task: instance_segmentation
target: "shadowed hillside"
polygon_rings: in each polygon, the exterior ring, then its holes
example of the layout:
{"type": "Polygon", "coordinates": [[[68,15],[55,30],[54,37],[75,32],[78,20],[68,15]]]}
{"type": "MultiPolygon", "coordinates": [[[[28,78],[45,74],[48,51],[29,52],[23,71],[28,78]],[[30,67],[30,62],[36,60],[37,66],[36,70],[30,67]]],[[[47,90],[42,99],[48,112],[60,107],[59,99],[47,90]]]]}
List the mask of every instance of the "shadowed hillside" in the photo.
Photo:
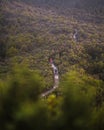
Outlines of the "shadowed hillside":
{"type": "Polygon", "coordinates": [[[22,1],[35,4],[42,6],[51,6],[52,7],[65,8],[63,9],[68,8],[77,8],[84,9],[88,11],[90,8],[90,11],[95,11],[96,10],[103,11],[104,7],[104,1],[102,0],[29,0],[31,1],[25,0],[20,0],[22,1]]]}

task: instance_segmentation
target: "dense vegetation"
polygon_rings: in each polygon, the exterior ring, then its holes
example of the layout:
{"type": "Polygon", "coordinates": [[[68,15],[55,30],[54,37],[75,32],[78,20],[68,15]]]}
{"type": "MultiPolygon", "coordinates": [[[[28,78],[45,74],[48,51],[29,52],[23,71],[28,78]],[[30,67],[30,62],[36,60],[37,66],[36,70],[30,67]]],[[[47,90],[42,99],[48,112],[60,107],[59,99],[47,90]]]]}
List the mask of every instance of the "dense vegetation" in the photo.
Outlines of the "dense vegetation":
{"type": "Polygon", "coordinates": [[[21,129],[30,130],[39,130],[43,129],[48,130],[64,130],[103,130],[104,128],[104,55],[104,24],[103,7],[104,3],[103,0],[66,0],[66,2],[63,0],[29,0],[31,1],[23,0],[1,0],[0,3],[0,130],[17,130],[21,129]],[[60,77],[60,83],[59,87],[53,94],[49,96],[45,99],[41,99],[40,96],[42,92],[48,89],[53,85],[52,72],[49,62],[49,57],[53,58],[55,64],[58,68],[60,77]],[[77,38],[76,41],[73,37],[73,35],[77,29],[77,38]]]}
{"type": "Polygon", "coordinates": [[[103,92],[104,94],[103,82],[98,80],[96,80],[89,76],[85,74],[83,70],[78,71],[72,71],[64,76],[60,84],[60,89],[61,95],[57,96],[53,94],[49,96],[45,99],[40,99],[40,94],[45,85],[44,81],[42,77],[40,77],[38,73],[34,71],[31,71],[24,67],[23,71],[22,69],[21,71],[21,65],[20,68],[16,68],[9,74],[5,80],[6,81],[0,81],[0,129],[3,130],[17,130],[21,129],[30,130],[39,130],[43,129],[48,130],[64,130],[84,130],[91,130],[103,130],[104,128],[104,103],[103,105],[104,98],[102,94],[103,92]]]}

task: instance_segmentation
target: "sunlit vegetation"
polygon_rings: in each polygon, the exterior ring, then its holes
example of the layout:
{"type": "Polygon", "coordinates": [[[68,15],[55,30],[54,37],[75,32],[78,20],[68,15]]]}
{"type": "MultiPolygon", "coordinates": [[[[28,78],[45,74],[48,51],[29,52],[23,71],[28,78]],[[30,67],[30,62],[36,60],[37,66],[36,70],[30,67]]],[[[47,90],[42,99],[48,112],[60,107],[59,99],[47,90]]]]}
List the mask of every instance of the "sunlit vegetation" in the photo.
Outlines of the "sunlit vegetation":
{"type": "Polygon", "coordinates": [[[104,108],[103,104],[104,100],[102,93],[104,93],[103,82],[99,80],[96,80],[89,76],[85,74],[84,70],[74,71],[68,72],[62,79],[58,93],[62,92],[61,93],[60,97],[54,94],[52,94],[45,99],[40,98],[40,94],[45,84],[44,80],[37,72],[31,71],[27,68],[25,67],[21,70],[21,66],[19,67],[15,67],[10,74],[9,73],[6,79],[0,81],[0,120],[1,124],[0,125],[0,129],[13,130],[24,129],[29,130],[27,129],[34,130],[39,130],[43,129],[50,130],[55,129],[53,130],[62,129],[69,130],[69,129],[73,130],[82,129],[100,130],[98,129],[103,130],[104,126],[104,118],[103,120],[104,112],[104,108]]]}

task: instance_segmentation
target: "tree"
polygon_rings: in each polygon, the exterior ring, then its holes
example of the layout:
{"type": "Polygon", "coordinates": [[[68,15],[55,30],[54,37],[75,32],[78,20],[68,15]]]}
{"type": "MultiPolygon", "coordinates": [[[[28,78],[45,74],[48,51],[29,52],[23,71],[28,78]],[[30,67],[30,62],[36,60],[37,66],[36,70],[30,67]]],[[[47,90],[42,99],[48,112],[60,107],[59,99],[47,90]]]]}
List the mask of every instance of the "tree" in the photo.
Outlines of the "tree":
{"type": "Polygon", "coordinates": [[[97,86],[97,81],[88,76],[85,75],[83,71],[80,71],[79,73],[75,71],[71,71],[70,73],[66,74],[63,80],[62,86],[63,90],[63,100],[62,109],[63,113],[64,125],[66,129],[67,130],[86,130],[90,129],[90,125],[92,114],[92,109],[94,108],[95,102],[96,92],[95,83],[97,86]]]}
{"type": "MultiPolygon", "coordinates": [[[[36,71],[31,71],[25,67],[22,66],[22,69],[18,67],[15,68],[12,72],[12,74],[8,75],[8,78],[3,81],[0,82],[0,120],[1,126],[0,124],[0,129],[4,130],[20,129],[20,125],[21,127],[22,128],[31,129],[31,126],[33,130],[35,126],[36,128],[38,130],[40,130],[37,128],[41,128],[42,123],[41,125],[38,121],[41,120],[41,123],[45,121],[45,119],[44,119],[46,115],[45,112],[45,107],[39,100],[39,96],[41,91],[44,86],[44,80],[39,75],[36,71]],[[42,114],[43,112],[43,116],[42,114]],[[35,122],[35,125],[34,124],[35,122]]],[[[44,128],[45,127],[45,123],[43,123],[44,128]]]]}

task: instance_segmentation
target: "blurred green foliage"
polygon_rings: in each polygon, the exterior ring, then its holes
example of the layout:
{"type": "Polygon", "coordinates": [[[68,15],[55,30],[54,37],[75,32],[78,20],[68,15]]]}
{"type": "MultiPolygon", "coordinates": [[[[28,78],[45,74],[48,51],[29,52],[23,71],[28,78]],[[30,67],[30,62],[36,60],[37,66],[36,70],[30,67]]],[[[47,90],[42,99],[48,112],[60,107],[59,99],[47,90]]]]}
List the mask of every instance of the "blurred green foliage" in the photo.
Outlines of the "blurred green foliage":
{"type": "Polygon", "coordinates": [[[42,78],[37,72],[28,70],[28,68],[21,66],[23,67],[15,67],[11,73],[7,77],[4,82],[2,79],[0,82],[0,129],[3,130],[16,130],[20,129],[31,130],[39,130],[43,129],[48,130],[59,130],[57,129],[64,130],[89,130],[87,129],[96,130],[103,130],[104,126],[104,118],[103,120],[104,113],[104,109],[103,100],[99,107],[96,103],[96,97],[101,95],[97,95],[98,87],[99,89],[103,86],[102,81],[96,80],[89,76],[85,74],[84,70],[79,70],[79,72],[75,71],[72,71],[68,73],[62,78],[62,82],[60,84],[59,92],[61,88],[61,95],[59,96],[54,95],[56,94],[52,94],[45,99],[40,99],[40,95],[45,84],[43,79],[42,78]]]}

